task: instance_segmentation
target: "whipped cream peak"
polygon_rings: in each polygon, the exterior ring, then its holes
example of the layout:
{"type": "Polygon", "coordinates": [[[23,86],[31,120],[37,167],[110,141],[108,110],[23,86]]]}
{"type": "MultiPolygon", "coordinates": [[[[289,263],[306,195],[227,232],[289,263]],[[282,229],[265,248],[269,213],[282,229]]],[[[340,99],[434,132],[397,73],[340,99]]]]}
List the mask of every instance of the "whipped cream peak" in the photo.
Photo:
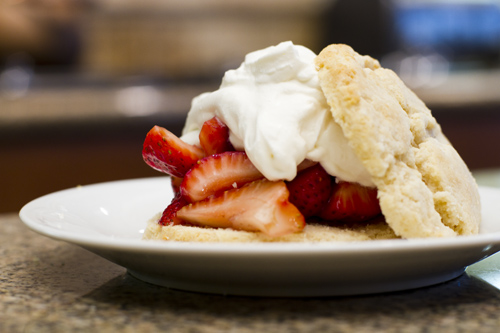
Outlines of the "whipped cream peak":
{"type": "Polygon", "coordinates": [[[188,115],[181,139],[192,144],[199,144],[198,135],[204,122],[216,116],[230,128],[230,141],[237,150],[245,150],[249,158],[264,176],[271,180],[292,180],[296,175],[298,166],[305,158],[319,162],[327,172],[341,180],[359,183],[366,186],[374,186],[370,176],[350,147],[339,126],[334,120],[320,86],[317,72],[314,65],[315,53],[303,46],[295,45],[291,42],[284,42],[265,49],[249,53],[239,68],[227,71],[218,90],[195,97],[188,115]]]}
{"type": "Polygon", "coordinates": [[[251,73],[256,81],[260,83],[273,82],[275,83],[296,80],[303,82],[309,80],[316,75],[314,68],[312,74],[310,64],[316,56],[312,51],[302,46],[296,46],[289,42],[284,42],[276,46],[272,46],[260,51],[250,53],[245,57],[245,61],[242,65],[247,71],[251,73]]]}

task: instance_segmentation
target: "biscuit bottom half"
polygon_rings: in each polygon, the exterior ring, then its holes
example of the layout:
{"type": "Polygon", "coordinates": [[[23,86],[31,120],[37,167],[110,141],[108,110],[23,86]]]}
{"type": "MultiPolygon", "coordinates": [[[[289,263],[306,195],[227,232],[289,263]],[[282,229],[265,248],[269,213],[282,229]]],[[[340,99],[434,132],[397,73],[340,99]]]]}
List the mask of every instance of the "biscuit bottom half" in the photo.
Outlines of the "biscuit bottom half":
{"type": "Polygon", "coordinates": [[[157,223],[158,219],[157,216],[148,222],[143,238],[150,240],[161,240],[191,242],[237,242],[241,243],[256,242],[311,242],[354,241],[361,241],[398,238],[390,227],[385,222],[383,217],[376,218],[366,223],[360,224],[328,225],[317,223],[308,223],[302,232],[298,233],[290,234],[280,237],[271,237],[259,232],[252,232],[229,229],[176,225],[172,226],[162,226],[157,223]]]}

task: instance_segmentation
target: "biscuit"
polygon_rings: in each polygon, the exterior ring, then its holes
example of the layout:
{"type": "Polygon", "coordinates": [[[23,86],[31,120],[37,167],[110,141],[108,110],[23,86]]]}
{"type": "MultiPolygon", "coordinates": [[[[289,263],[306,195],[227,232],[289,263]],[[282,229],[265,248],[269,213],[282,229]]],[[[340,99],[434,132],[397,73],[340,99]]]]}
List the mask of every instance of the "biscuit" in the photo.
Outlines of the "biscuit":
{"type": "Polygon", "coordinates": [[[240,231],[229,229],[220,229],[178,225],[170,226],[162,226],[157,223],[158,217],[149,221],[143,236],[144,239],[190,242],[208,242],[243,243],[256,242],[260,243],[269,242],[306,242],[361,241],[398,238],[393,231],[385,222],[382,217],[363,224],[355,225],[347,225],[329,226],[311,223],[306,225],[303,231],[299,233],[294,233],[279,237],[272,237],[268,236],[263,233],[255,232],[240,231]]]}
{"type": "Polygon", "coordinates": [[[439,125],[426,106],[398,77],[393,71],[381,67],[378,61],[368,56],[362,56],[346,45],[330,45],[324,49],[315,60],[321,87],[329,105],[334,119],[340,126],[354,151],[370,174],[377,188],[382,211],[387,223],[397,235],[404,238],[441,237],[477,234],[481,218],[480,199],[476,182],[462,159],[443,134],[439,125]]]}

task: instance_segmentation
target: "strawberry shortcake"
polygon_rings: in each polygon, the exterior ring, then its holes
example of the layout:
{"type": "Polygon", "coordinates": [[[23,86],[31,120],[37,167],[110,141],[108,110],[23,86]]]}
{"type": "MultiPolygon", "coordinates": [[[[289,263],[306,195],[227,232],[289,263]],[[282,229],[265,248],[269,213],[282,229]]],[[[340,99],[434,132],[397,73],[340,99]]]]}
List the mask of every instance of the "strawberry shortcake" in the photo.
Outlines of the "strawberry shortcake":
{"type": "Polygon", "coordinates": [[[478,230],[481,216],[478,188],[466,165],[443,134],[439,125],[426,106],[391,70],[382,68],[376,60],[368,56],[361,56],[347,45],[329,45],[318,56],[305,47],[285,42],[248,54],[239,68],[226,72],[219,90],[194,97],[181,138],[156,125],[147,135],[143,147],[143,157],[146,163],[155,169],[170,175],[174,198],[159,215],[148,224],[143,238],[185,241],[240,242],[290,242],[345,241],[399,238],[442,237],[476,234],[478,230]]]}

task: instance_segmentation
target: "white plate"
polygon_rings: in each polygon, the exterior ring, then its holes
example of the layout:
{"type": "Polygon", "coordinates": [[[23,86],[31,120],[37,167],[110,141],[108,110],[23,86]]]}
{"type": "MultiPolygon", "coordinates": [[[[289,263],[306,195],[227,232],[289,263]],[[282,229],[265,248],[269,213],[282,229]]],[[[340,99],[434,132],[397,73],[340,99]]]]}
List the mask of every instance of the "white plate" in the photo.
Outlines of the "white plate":
{"type": "Polygon", "coordinates": [[[20,217],[28,227],[46,236],[76,244],[128,269],[131,274],[144,281],[173,288],[201,292],[240,295],[267,296],[323,296],[372,293],[401,290],[431,285],[452,279],[462,274],[466,267],[500,250],[500,190],[484,187],[480,187],[483,209],[483,220],[480,235],[445,239],[390,240],[348,243],[286,244],[226,244],[188,243],[140,240],[148,219],[165,208],[172,196],[169,177],[158,177],[105,183],[79,187],[58,192],[41,197],[25,205],[20,212],[20,217]]]}

